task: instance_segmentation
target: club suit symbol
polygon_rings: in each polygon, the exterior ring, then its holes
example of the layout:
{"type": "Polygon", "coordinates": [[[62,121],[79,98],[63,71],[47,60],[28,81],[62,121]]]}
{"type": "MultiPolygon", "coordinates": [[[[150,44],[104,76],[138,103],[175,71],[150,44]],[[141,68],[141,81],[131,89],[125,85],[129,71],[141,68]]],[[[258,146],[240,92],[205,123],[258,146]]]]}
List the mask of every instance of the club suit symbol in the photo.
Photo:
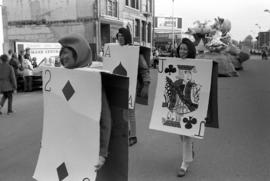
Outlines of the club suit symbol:
{"type": "Polygon", "coordinates": [[[183,121],[185,124],[185,128],[187,129],[191,129],[193,124],[194,126],[197,122],[197,119],[193,117],[189,116],[189,118],[186,118],[186,116],[183,120],[183,121]]]}
{"type": "Polygon", "coordinates": [[[176,72],[176,68],[172,65],[170,65],[166,68],[165,69],[165,73],[169,73],[167,74],[171,75],[171,73],[175,73],[176,72]]]}

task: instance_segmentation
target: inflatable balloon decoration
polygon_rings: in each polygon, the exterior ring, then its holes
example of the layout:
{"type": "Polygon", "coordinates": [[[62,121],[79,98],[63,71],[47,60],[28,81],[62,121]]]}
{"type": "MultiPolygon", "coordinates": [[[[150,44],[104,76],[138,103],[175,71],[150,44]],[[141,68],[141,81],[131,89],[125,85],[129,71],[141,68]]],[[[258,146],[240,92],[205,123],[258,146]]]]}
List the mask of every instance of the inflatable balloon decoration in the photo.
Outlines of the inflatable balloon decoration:
{"type": "Polygon", "coordinates": [[[214,52],[219,52],[227,48],[231,41],[231,37],[228,33],[231,29],[231,23],[229,20],[222,18],[219,17],[214,19],[214,21],[209,21],[209,20],[204,22],[196,21],[194,23],[194,27],[190,28],[188,28],[188,33],[193,35],[195,39],[194,45],[198,45],[200,41],[201,40],[202,40],[205,46],[209,51],[214,52]]]}

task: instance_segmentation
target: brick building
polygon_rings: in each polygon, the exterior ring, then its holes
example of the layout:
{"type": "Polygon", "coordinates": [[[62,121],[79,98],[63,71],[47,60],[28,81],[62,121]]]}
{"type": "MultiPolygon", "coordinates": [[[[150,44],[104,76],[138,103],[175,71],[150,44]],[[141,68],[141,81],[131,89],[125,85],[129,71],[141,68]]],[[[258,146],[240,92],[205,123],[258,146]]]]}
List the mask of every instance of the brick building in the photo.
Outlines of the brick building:
{"type": "Polygon", "coordinates": [[[265,31],[267,32],[259,32],[258,35],[258,40],[257,38],[259,48],[266,47],[268,47],[269,49],[270,45],[270,31],[265,31]]]}
{"type": "Polygon", "coordinates": [[[133,39],[135,44],[151,47],[152,37],[152,20],[153,0],[30,0],[4,0],[4,4],[6,11],[7,23],[6,21],[7,33],[5,41],[6,46],[4,46],[5,52],[10,48],[13,48],[14,42],[19,41],[46,42],[56,42],[62,36],[74,32],[78,33],[84,36],[89,42],[93,51],[97,53],[105,43],[114,42],[116,33],[120,27],[128,27],[132,33],[133,39]]]}

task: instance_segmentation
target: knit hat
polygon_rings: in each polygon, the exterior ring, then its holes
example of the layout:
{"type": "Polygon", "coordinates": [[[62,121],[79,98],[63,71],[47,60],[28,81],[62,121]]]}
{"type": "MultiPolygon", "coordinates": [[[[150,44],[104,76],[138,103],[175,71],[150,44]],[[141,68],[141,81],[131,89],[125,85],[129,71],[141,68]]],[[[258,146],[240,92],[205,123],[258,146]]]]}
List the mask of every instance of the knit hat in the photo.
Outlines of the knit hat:
{"type": "MultiPolygon", "coordinates": [[[[58,41],[63,47],[67,47],[73,49],[76,54],[76,58],[75,63],[72,67],[69,68],[75,68],[84,67],[88,66],[92,64],[92,52],[90,47],[89,44],[86,39],[79,35],[74,33],[63,37],[58,41]]],[[[61,55],[61,52],[60,53],[61,55]]]]}

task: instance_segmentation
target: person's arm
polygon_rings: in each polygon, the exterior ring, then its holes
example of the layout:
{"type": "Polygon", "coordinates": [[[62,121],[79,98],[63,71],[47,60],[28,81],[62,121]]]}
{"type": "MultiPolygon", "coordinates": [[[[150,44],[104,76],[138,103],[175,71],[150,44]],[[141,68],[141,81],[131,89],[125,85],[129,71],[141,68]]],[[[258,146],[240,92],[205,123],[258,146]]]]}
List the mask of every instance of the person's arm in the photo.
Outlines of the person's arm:
{"type": "Polygon", "coordinates": [[[106,94],[104,88],[102,88],[102,106],[101,110],[100,129],[100,145],[99,160],[98,165],[97,163],[96,168],[97,170],[101,168],[105,162],[105,161],[108,156],[108,152],[109,144],[111,133],[112,120],[111,116],[111,112],[106,94]]]}
{"type": "Polygon", "coordinates": [[[29,61],[31,60],[27,60],[28,68],[29,70],[33,70],[33,67],[31,62],[29,61]]]}
{"type": "Polygon", "coordinates": [[[10,73],[11,71],[10,75],[10,79],[14,90],[18,89],[17,88],[17,82],[15,74],[13,67],[10,66],[10,71],[11,69],[10,73]]]}
{"type": "Polygon", "coordinates": [[[149,67],[143,55],[141,53],[139,56],[139,68],[138,73],[139,73],[141,77],[143,82],[143,86],[141,91],[141,95],[142,97],[146,97],[148,95],[148,91],[151,79],[150,78],[150,72],[149,67]]]}

